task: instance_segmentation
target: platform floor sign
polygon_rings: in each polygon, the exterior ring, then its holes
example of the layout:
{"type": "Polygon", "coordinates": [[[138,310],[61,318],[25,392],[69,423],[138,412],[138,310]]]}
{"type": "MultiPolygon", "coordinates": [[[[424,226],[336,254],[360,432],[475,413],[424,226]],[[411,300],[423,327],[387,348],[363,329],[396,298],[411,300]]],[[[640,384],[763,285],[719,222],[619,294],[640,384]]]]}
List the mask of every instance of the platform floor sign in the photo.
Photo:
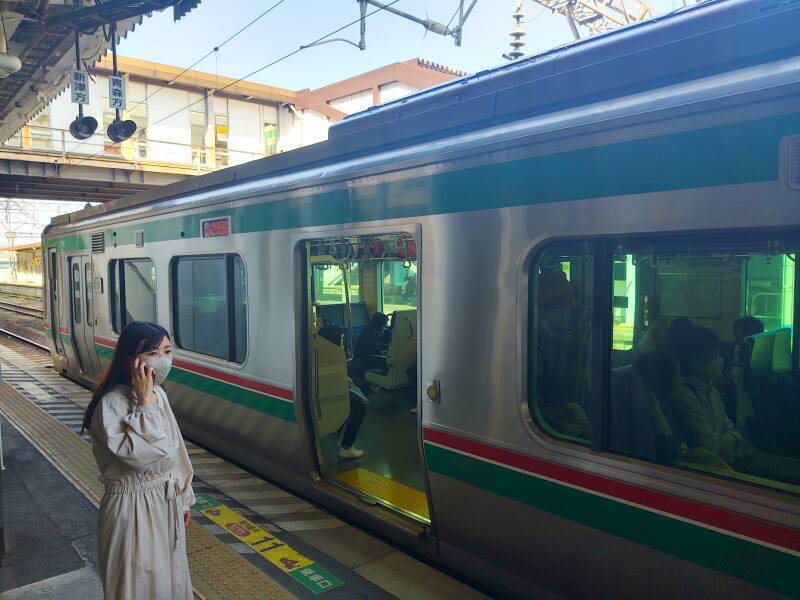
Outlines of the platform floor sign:
{"type": "Polygon", "coordinates": [[[274,565],[316,594],[341,586],[344,582],[311,560],[299,553],[272,534],[225,505],[215,500],[209,494],[198,494],[194,509],[244,543],[274,565]]]}

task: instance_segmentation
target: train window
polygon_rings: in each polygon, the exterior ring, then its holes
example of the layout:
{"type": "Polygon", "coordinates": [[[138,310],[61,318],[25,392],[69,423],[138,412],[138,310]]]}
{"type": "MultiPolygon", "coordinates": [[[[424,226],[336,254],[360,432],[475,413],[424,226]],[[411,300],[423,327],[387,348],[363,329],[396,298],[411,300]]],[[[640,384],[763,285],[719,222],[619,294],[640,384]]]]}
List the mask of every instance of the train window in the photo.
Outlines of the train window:
{"type": "Polygon", "coordinates": [[[247,350],[246,299],[246,275],[242,259],[234,254],[175,258],[172,268],[176,344],[181,348],[239,363],[243,363],[247,350]]]}
{"type": "Polygon", "coordinates": [[[795,249],[800,243],[773,240],[761,242],[693,243],[666,242],[621,244],[615,249],[611,322],[612,332],[608,450],[718,475],[784,488],[800,486],[800,410],[800,373],[793,364],[792,349],[795,307],[795,249]]]}
{"type": "Polygon", "coordinates": [[[125,259],[111,261],[110,269],[112,326],[115,332],[119,333],[128,323],[135,321],[156,321],[156,271],[153,262],[148,259],[125,259]]]}
{"type": "Polygon", "coordinates": [[[361,302],[360,271],[358,262],[352,262],[345,266],[338,264],[314,264],[312,273],[313,281],[313,299],[316,304],[338,304],[345,303],[348,295],[351,303],[361,302]],[[345,268],[347,268],[347,276],[345,282],[345,268]]]}
{"type": "Polygon", "coordinates": [[[81,290],[81,282],[80,263],[76,262],[72,264],[72,276],[73,298],[73,319],[76,324],[81,323],[82,319],[81,290]]]}
{"type": "Polygon", "coordinates": [[[550,435],[582,443],[588,443],[590,428],[587,408],[590,394],[591,373],[590,348],[593,302],[593,253],[590,243],[555,243],[540,254],[530,269],[530,321],[529,334],[530,378],[529,408],[538,425],[550,435]]]}
{"type": "Polygon", "coordinates": [[[417,267],[416,260],[389,260],[381,262],[381,313],[390,314],[396,311],[412,310],[417,308],[417,267]]]}

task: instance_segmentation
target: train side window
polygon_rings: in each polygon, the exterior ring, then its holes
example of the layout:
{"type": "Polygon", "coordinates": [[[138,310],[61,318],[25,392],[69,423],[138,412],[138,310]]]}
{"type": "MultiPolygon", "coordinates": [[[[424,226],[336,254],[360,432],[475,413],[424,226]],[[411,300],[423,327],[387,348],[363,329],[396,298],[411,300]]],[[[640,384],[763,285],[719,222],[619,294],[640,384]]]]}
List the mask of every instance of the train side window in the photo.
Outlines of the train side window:
{"type": "Polygon", "coordinates": [[[242,259],[235,255],[215,255],[211,256],[179,257],[173,261],[172,270],[174,313],[176,343],[180,348],[238,363],[244,362],[247,349],[247,336],[246,305],[247,300],[246,275],[242,259]]]}
{"type": "Polygon", "coordinates": [[[347,268],[347,285],[345,289],[345,279],[344,266],[337,264],[315,264],[312,269],[312,279],[313,299],[316,304],[335,304],[346,303],[348,296],[351,303],[362,302],[360,290],[360,273],[359,262],[349,262],[347,268]]]}
{"type": "Polygon", "coordinates": [[[390,314],[396,311],[412,310],[417,308],[417,261],[412,259],[404,260],[388,260],[380,262],[380,285],[381,313],[390,314]]]}
{"type": "Polygon", "coordinates": [[[118,334],[129,323],[135,321],[144,321],[153,322],[157,321],[156,308],[156,270],[152,261],[148,259],[124,259],[111,261],[110,266],[111,312],[112,329],[118,334]]]}
{"type": "Polygon", "coordinates": [[[588,411],[591,388],[591,345],[593,298],[593,253],[590,243],[563,242],[550,245],[533,261],[529,274],[530,287],[529,324],[529,409],[537,423],[548,435],[585,444],[589,443],[590,427],[588,411]]]}
{"type": "Polygon", "coordinates": [[[797,243],[775,240],[732,242],[661,240],[655,242],[641,241],[619,244],[615,250],[612,313],[612,363],[608,408],[608,449],[613,452],[796,492],[800,491],[800,444],[797,433],[800,422],[800,372],[793,367],[792,344],[796,299],[794,287],[797,243]]]}

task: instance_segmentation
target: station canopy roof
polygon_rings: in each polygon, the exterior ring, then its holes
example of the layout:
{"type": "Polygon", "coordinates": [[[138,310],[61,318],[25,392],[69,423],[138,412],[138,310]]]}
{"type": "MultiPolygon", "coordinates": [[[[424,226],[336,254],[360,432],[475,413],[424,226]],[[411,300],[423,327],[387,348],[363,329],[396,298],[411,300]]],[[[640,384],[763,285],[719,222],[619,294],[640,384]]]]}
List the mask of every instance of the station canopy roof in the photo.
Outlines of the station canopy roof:
{"type": "Polygon", "coordinates": [[[80,30],[81,59],[86,67],[93,67],[112,45],[108,33],[108,23],[117,22],[117,39],[128,35],[147,13],[173,7],[176,20],[199,4],[200,0],[107,0],[100,2],[91,0],[0,0],[5,31],[5,36],[0,23],[0,50],[20,59],[22,66],[20,70],[0,80],[0,143],[6,141],[39,112],[68,85],[70,71],[75,67],[74,30],[80,30]],[[3,48],[6,38],[8,42],[7,49],[3,48]]]}

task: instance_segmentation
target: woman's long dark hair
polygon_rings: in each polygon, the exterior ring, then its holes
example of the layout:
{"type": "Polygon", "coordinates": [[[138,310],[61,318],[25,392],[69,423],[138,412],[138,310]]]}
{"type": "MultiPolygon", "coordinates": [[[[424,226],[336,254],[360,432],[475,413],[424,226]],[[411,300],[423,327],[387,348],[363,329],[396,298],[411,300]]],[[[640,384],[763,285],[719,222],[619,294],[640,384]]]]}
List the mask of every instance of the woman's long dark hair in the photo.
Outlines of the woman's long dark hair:
{"type": "Polygon", "coordinates": [[[170,339],[168,332],[164,328],[157,324],[142,321],[129,323],[123,330],[118,339],[115,351],[110,365],[93,394],[84,416],[81,433],[85,430],[90,429],[91,420],[97,405],[105,394],[115,386],[119,384],[130,384],[130,375],[126,367],[126,359],[133,359],[138,355],[158,348],[164,338],[170,339]]]}

